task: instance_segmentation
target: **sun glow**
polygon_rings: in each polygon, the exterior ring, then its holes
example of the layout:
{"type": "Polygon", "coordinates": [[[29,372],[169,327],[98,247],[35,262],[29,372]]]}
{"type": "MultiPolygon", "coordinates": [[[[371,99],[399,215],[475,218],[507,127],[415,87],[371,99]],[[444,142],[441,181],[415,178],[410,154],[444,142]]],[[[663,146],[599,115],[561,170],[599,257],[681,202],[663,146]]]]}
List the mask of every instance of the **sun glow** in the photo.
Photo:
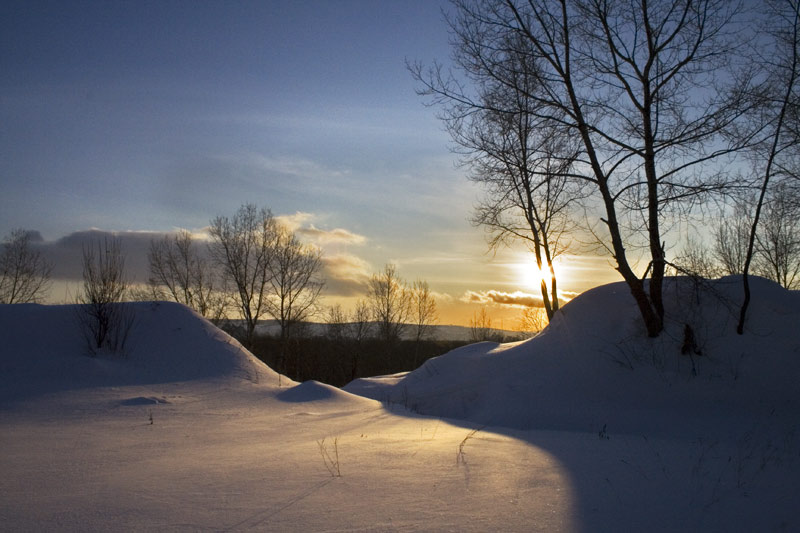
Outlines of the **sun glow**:
{"type": "MultiPolygon", "coordinates": [[[[540,289],[543,280],[549,287],[552,277],[548,268],[543,264],[543,270],[540,270],[537,265],[535,259],[531,258],[523,261],[515,265],[517,271],[516,276],[520,284],[527,289],[540,289]]],[[[557,279],[561,282],[561,274],[558,263],[554,263],[554,268],[557,279]]]]}

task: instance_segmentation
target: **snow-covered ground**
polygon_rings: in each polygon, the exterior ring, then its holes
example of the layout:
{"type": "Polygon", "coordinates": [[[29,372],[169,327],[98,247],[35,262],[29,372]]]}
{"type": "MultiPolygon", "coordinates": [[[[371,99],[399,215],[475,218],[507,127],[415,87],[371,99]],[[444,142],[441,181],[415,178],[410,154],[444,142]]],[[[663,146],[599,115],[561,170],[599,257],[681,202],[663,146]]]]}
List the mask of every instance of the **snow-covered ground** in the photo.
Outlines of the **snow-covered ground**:
{"type": "Polygon", "coordinates": [[[628,290],[620,283],[597,288],[573,300],[543,334],[526,342],[507,345],[484,343],[468,346],[427,362],[414,373],[353,381],[344,391],[314,382],[295,384],[260,363],[228,336],[178,304],[135,304],[137,318],[125,357],[114,355],[87,356],[72,306],[0,305],[0,525],[7,531],[75,530],[472,531],[503,530],[526,531],[759,531],[800,529],[800,295],[756,279],[747,333],[734,334],[738,281],[727,278],[701,290],[686,280],[667,285],[668,330],[658,340],[644,338],[628,290]],[[681,355],[685,323],[692,325],[699,354],[681,355]]]}

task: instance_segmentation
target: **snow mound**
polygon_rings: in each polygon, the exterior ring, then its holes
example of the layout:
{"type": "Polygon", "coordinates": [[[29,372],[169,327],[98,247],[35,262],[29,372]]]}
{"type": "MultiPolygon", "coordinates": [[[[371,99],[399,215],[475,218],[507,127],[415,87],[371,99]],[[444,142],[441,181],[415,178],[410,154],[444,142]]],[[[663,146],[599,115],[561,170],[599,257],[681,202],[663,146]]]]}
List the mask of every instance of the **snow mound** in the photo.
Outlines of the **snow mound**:
{"type": "Polygon", "coordinates": [[[90,387],[105,387],[221,379],[278,384],[278,375],[246,350],[234,339],[182,304],[166,302],[127,303],[135,318],[122,353],[91,355],[79,325],[78,316],[79,307],[75,305],[48,306],[33,304],[0,305],[0,390],[0,400],[14,400],[21,396],[90,387]]]}
{"type": "Polygon", "coordinates": [[[338,388],[313,380],[309,380],[288,389],[282,391],[276,395],[276,398],[284,402],[293,403],[326,402],[362,402],[369,401],[360,396],[345,392],[338,388]]]}
{"type": "Polygon", "coordinates": [[[415,412],[510,428],[566,429],[598,432],[607,426],[619,431],[667,431],[671,422],[700,426],[732,412],[756,418],[777,413],[789,416],[800,404],[797,383],[800,378],[800,297],[761,277],[750,280],[753,293],[745,335],[739,336],[735,331],[742,292],[740,277],[700,282],[687,278],[665,279],[665,330],[659,338],[647,338],[633,299],[624,282],[594,288],[569,302],[539,336],[524,342],[501,345],[481,343],[460,348],[430,360],[407,375],[357,380],[347,385],[344,390],[378,400],[402,404],[415,412]],[[692,342],[686,342],[688,328],[692,342]]]}

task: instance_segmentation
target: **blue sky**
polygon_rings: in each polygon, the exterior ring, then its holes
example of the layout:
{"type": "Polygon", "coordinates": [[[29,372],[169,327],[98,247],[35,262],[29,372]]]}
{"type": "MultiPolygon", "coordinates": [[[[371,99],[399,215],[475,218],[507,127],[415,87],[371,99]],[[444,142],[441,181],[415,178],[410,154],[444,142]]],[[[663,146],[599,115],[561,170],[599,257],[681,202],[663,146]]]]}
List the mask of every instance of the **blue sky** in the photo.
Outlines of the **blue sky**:
{"type": "Polygon", "coordinates": [[[0,8],[0,233],[19,227],[40,231],[48,243],[91,228],[120,232],[165,232],[176,228],[201,229],[215,216],[231,214],[245,201],[268,207],[311,237],[342,230],[354,238],[323,238],[325,252],[366,273],[394,261],[402,277],[427,279],[434,290],[456,303],[468,291],[523,290],[511,265],[518,256],[506,253],[495,259],[487,255],[482,233],[466,220],[478,193],[455,164],[447,136],[434,114],[414,92],[415,83],[404,66],[407,60],[448,60],[448,31],[441,12],[448,4],[431,0],[379,1],[333,0],[254,2],[3,2],[0,8]]]}

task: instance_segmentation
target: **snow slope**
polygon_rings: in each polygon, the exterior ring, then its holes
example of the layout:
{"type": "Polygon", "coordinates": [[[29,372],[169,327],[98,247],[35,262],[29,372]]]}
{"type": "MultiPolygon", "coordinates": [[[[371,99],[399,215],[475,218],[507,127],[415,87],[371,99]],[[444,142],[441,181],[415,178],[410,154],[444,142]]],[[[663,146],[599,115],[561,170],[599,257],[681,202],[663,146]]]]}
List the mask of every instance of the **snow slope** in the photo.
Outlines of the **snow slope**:
{"type": "Polygon", "coordinates": [[[107,354],[90,358],[75,326],[74,306],[0,305],[0,522],[5,530],[106,531],[110,530],[425,531],[744,531],[799,530],[796,508],[800,502],[800,399],[797,390],[800,366],[800,297],[764,280],[754,280],[754,299],[746,336],[733,334],[738,281],[725,278],[701,289],[684,279],[667,285],[668,330],[658,340],[644,338],[627,288],[618,283],[598,288],[571,301],[548,329],[530,341],[506,345],[479,343],[431,360],[412,373],[358,380],[341,390],[317,382],[293,383],[262,364],[232,339],[181,305],[163,303],[135,305],[136,321],[125,356],[107,354]],[[701,355],[680,355],[686,322],[692,325],[701,355]]]}
{"type": "Polygon", "coordinates": [[[626,284],[618,283],[592,289],[567,305],[542,334],[525,342],[510,344],[478,343],[429,360],[413,373],[357,380],[344,389],[380,400],[403,404],[419,413],[465,419],[482,424],[522,429],[561,429],[597,432],[604,424],[618,431],[658,431],[667,416],[705,426],[709,419],[727,415],[760,417],[774,409],[784,411],[797,407],[800,372],[800,296],[760,277],[752,280],[754,296],[744,337],[735,333],[740,287],[739,278],[726,278],[698,288],[690,279],[670,280],[665,287],[667,314],[665,334],[656,339],[647,339],[626,284]],[[686,355],[681,354],[686,323],[692,327],[698,348],[686,355]]]}

